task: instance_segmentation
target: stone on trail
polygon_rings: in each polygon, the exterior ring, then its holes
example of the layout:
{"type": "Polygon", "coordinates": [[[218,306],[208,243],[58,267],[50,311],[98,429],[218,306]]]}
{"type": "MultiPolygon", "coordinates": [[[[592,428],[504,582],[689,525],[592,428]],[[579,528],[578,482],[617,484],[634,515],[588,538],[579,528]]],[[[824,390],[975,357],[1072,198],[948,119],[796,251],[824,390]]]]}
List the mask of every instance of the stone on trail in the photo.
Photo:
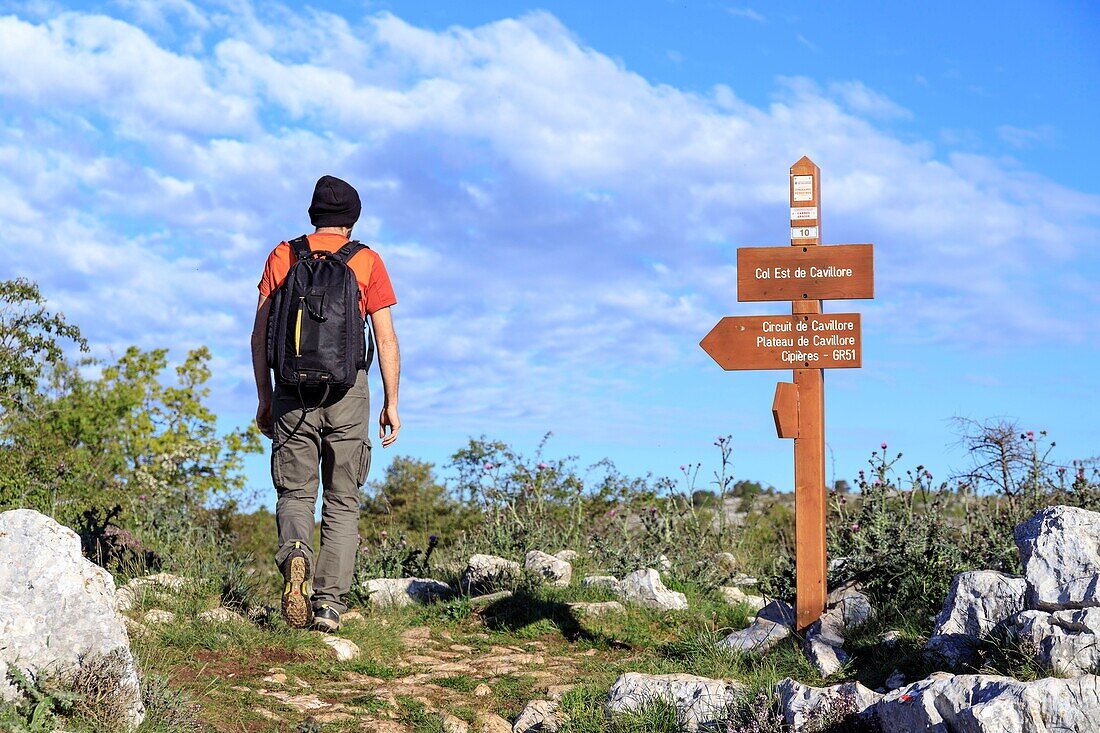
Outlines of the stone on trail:
{"type": "Polygon", "coordinates": [[[130,611],[136,603],[139,594],[147,590],[163,592],[168,591],[176,593],[180,592],[187,583],[187,579],[180,576],[162,572],[157,574],[134,578],[116,590],[117,606],[119,611],[130,611]]]}
{"type": "Polygon", "coordinates": [[[747,605],[754,613],[759,611],[767,605],[767,601],[764,597],[757,595],[750,595],[743,592],[739,586],[726,586],[719,589],[719,590],[726,602],[732,605],[743,604],[747,605]]]}
{"type": "Polygon", "coordinates": [[[868,597],[849,584],[836,589],[827,595],[827,609],[839,609],[845,630],[851,630],[856,628],[867,622],[873,614],[873,609],[868,597]]]}
{"type": "Polygon", "coordinates": [[[774,599],[757,613],[756,619],[769,621],[786,626],[790,628],[794,628],[795,618],[795,612],[793,607],[789,604],[779,599],[774,599]]]}
{"type": "Polygon", "coordinates": [[[729,575],[733,575],[737,570],[739,563],[735,555],[729,552],[722,551],[715,554],[712,560],[715,568],[722,573],[729,575]]]}
{"type": "Polygon", "coordinates": [[[759,611],[751,625],[744,629],[731,633],[718,644],[733,651],[755,655],[763,655],[790,634],[794,621],[794,612],[793,607],[776,598],[759,611]]]}
{"type": "Polygon", "coordinates": [[[873,614],[869,599],[862,593],[850,586],[846,586],[829,593],[826,610],[819,619],[807,629],[803,642],[803,652],[822,677],[827,677],[839,671],[849,658],[843,647],[847,633],[867,622],[873,614]]]}
{"type": "Polygon", "coordinates": [[[790,628],[784,624],[780,624],[764,619],[757,618],[750,626],[745,629],[733,632],[718,644],[733,651],[756,655],[763,655],[790,634],[790,628]]]}
{"type": "Polygon", "coordinates": [[[321,641],[332,649],[338,661],[350,661],[360,657],[360,650],[356,644],[349,639],[321,633],[321,641]]]}
{"type": "Polygon", "coordinates": [[[566,716],[560,712],[558,704],[554,701],[544,700],[532,700],[523,708],[512,727],[513,733],[556,733],[566,720],[566,716]]]}
{"type": "Polygon", "coordinates": [[[779,700],[784,722],[794,730],[801,730],[812,722],[828,720],[841,724],[854,718],[870,717],[869,709],[884,696],[856,682],[848,682],[823,688],[813,687],[787,678],[776,684],[775,692],[779,700]]]}
{"type": "Polygon", "coordinates": [[[1036,657],[1043,667],[1057,674],[1074,677],[1096,672],[1100,665],[1100,608],[1047,612],[1034,610],[1020,613],[1015,620],[1017,637],[1035,650],[1036,657]]]}
{"type": "Polygon", "coordinates": [[[70,529],[31,509],[18,509],[0,513],[0,691],[1,699],[14,700],[21,694],[7,679],[8,667],[17,667],[32,680],[41,672],[56,672],[64,675],[79,674],[81,669],[98,658],[112,657],[118,660],[120,675],[113,695],[125,712],[125,724],[133,729],[140,725],[144,717],[139,680],[122,617],[117,611],[116,586],[110,573],[82,557],[79,537],[70,529]]]}
{"type": "Polygon", "coordinates": [[[245,619],[239,614],[225,607],[219,607],[199,613],[196,618],[201,621],[216,623],[244,623],[245,619]]]}
{"type": "Polygon", "coordinates": [[[608,693],[605,709],[608,714],[631,712],[636,712],[655,702],[662,701],[673,706],[676,711],[679,730],[693,733],[701,728],[712,728],[729,715],[745,692],[745,686],[739,683],[684,674],[649,675],[631,672],[622,675],[615,681],[608,693]]]}
{"type": "Polygon", "coordinates": [[[629,574],[620,582],[619,595],[627,604],[636,605],[659,610],[686,610],[688,606],[685,594],[666,589],[657,571],[653,569],[640,569],[629,574]]]}
{"type": "Polygon", "coordinates": [[[526,554],[524,567],[539,576],[549,585],[556,587],[568,587],[571,581],[572,573],[572,567],[570,563],[553,555],[533,549],[526,554]]]}
{"type": "Polygon", "coordinates": [[[446,712],[440,713],[441,721],[441,726],[443,733],[469,733],[469,726],[466,722],[455,716],[446,712]]]}
{"type": "Polygon", "coordinates": [[[167,624],[175,621],[175,613],[162,609],[151,609],[146,611],[142,618],[143,622],[147,625],[167,624]]]}
{"type": "Polygon", "coordinates": [[[576,615],[583,616],[596,617],[611,614],[622,613],[626,610],[622,604],[616,601],[610,601],[606,602],[574,602],[566,604],[567,608],[576,615]]]}
{"type": "Polygon", "coordinates": [[[476,608],[490,605],[499,601],[505,600],[512,597],[513,593],[506,590],[472,597],[469,600],[470,605],[476,608]]]}
{"type": "Polygon", "coordinates": [[[1072,679],[1046,678],[1025,682],[1006,677],[987,675],[955,675],[937,672],[928,678],[890,692],[872,708],[884,731],[956,731],[971,733],[1089,732],[1097,730],[1097,722],[1100,718],[1100,678],[1088,675],[1072,679]]]}
{"type": "Polygon", "coordinates": [[[404,607],[416,604],[426,604],[441,600],[446,600],[454,595],[454,590],[447,584],[438,580],[426,578],[379,578],[365,581],[362,585],[369,595],[370,604],[375,607],[404,607]]]}
{"type": "Polygon", "coordinates": [[[512,733],[513,727],[510,723],[498,714],[492,713],[488,713],[483,718],[480,729],[480,733],[512,733]]]}
{"type": "Polygon", "coordinates": [[[961,572],[954,577],[931,636],[926,645],[926,649],[943,656],[950,665],[968,661],[973,657],[978,641],[1005,626],[1024,608],[1026,584],[1025,579],[990,570],[961,572]]]}
{"type": "Polygon", "coordinates": [[[1027,584],[1027,608],[1050,611],[1100,605],[1100,513],[1070,506],[1053,506],[1041,510],[1030,519],[1016,527],[1014,537],[1024,569],[1024,574],[1027,584]]]}
{"type": "Polygon", "coordinates": [[[612,576],[602,575],[591,575],[585,577],[582,581],[582,587],[600,588],[618,594],[620,589],[620,581],[616,578],[612,576]]]}
{"type": "Polygon", "coordinates": [[[482,554],[475,554],[469,558],[466,566],[461,575],[460,586],[461,590],[467,593],[474,591],[489,592],[510,586],[516,582],[522,575],[522,568],[518,563],[497,556],[482,554]]]}
{"type": "Polygon", "coordinates": [[[758,579],[747,575],[743,573],[737,573],[732,578],[727,581],[728,585],[735,586],[754,586],[758,584],[758,579]]]}
{"type": "Polygon", "coordinates": [[[829,677],[841,669],[849,660],[849,656],[841,645],[834,645],[808,634],[803,643],[803,652],[807,659],[822,677],[829,677]]]}

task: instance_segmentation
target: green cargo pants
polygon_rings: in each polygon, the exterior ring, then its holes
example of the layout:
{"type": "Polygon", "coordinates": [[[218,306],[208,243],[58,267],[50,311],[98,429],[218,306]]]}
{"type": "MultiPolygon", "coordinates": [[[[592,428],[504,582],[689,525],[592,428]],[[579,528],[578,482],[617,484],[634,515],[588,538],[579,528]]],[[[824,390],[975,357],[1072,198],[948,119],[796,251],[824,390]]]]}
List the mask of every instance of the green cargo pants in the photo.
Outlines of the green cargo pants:
{"type": "Polygon", "coordinates": [[[351,586],[357,549],[360,489],[366,480],[371,461],[371,444],[369,436],[369,393],[366,371],[360,371],[354,386],[345,392],[332,394],[318,406],[322,394],[312,391],[300,397],[294,388],[278,387],[273,398],[272,414],[275,434],[272,457],[272,478],[277,492],[276,517],[279,545],[275,560],[280,567],[297,540],[308,555],[313,572],[313,605],[327,604],[339,612],[346,610],[345,597],[351,586]],[[314,559],[312,545],[319,473],[323,488],[321,518],[320,548],[314,559]],[[299,426],[303,401],[306,406],[305,417],[299,426]]]}

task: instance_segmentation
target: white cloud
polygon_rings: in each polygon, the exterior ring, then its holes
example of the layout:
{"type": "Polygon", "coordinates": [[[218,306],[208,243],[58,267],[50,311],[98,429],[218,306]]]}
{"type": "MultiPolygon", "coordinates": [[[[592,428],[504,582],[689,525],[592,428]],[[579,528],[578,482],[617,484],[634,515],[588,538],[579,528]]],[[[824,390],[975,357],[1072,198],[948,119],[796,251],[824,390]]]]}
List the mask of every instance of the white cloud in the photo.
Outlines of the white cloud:
{"type": "Polygon", "coordinates": [[[331,15],[240,3],[214,12],[183,2],[176,5],[207,42],[182,49],[159,37],[153,7],[133,2],[135,24],[71,12],[40,22],[0,18],[5,45],[0,51],[0,107],[24,122],[0,128],[0,251],[9,260],[27,245],[43,255],[23,267],[103,345],[209,343],[233,370],[221,387],[249,400],[246,342],[262,259],[276,240],[302,232],[311,184],[322,173],[335,173],[357,184],[366,214],[358,232],[377,241],[395,282],[412,409],[439,420],[506,402],[509,419],[538,423],[556,409],[606,410],[615,398],[608,386],[633,369],[673,364],[727,311],[750,313],[733,298],[734,246],[785,243],[786,167],[807,153],[822,167],[825,240],[875,242],[879,301],[864,305],[866,329],[909,343],[1051,342],[1081,338],[1097,329],[1071,316],[1080,290],[1049,285],[1065,269],[1089,273],[1100,199],[1055,185],[1008,161],[970,155],[938,155],[934,143],[903,141],[877,125],[912,113],[856,80],[822,88],[808,79],[784,79],[767,107],[748,105],[726,86],[702,96],[651,82],[577,40],[556,18],[541,12],[477,27],[427,31],[384,13],[354,23],[331,15]],[[546,394],[574,394],[583,408],[552,405],[546,394]],[[27,69],[22,55],[43,48],[43,63],[27,69]]]}
{"type": "Polygon", "coordinates": [[[912,113],[884,95],[869,88],[861,82],[857,81],[831,83],[828,90],[843,102],[847,108],[854,113],[878,119],[912,119],[912,113]]]}
{"type": "Polygon", "coordinates": [[[731,7],[726,9],[731,15],[748,19],[760,23],[766,23],[767,21],[766,17],[750,7],[731,7]]]}
{"type": "Polygon", "coordinates": [[[1025,128],[1009,125],[1000,125],[995,129],[999,138],[1014,148],[1021,149],[1032,147],[1038,144],[1043,144],[1051,142],[1055,136],[1056,132],[1055,127],[1048,125],[1041,125],[1030,128],[1025,128]]]}

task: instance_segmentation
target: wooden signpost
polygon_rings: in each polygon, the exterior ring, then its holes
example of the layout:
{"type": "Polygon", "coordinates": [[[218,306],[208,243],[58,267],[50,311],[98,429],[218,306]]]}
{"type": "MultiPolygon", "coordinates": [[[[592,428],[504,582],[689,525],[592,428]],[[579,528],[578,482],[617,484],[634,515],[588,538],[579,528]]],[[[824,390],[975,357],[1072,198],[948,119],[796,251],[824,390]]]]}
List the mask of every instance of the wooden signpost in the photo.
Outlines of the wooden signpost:
{"type": "Polygon", "coordinates": [[[793,369],[794,383],[778,383],[772,409],[778,437],[794,439],[796,534],[796,626],[801,631],[819,618],[826,604],[826,511],[823,368],[860,368],[862,355],[859,313],[822,314],[822,299],[873,299],[873,244],[820,245],[820,169],[805,156],[790,168],[790,209],[791,247],[738,248],[737,254],[738,301],[792,301],[792,316],[724,317],[699,344],[725,370],[766,369],[793,369]]]}

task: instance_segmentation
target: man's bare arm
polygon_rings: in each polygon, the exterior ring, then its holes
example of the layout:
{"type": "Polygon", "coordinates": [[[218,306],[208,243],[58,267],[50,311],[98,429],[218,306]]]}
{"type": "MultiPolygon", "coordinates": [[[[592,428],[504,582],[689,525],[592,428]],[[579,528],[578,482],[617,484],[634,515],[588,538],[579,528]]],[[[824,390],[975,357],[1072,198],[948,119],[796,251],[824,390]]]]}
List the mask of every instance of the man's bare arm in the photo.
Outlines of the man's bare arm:
{"type": "Polygon", "coordinates": [[[400,357],[398,341],[394,330],[390,308],[386,307],[371,314],[371,322],[377,349],[384,390],[384,403],[379,420],[380,425],[379,436],[382,440],[383,447],[388,447],[397,439],[401,424],[398,412],[398,400],[400,373],[400,357]]]}
{"type": "Polygon", "coordinates": [[[260,295],[254,325],[251,337],[251,352],[258,399],[256,418],[257,425],[262,434],[270,438],[274,437],[271,409],[273,391],[269,366],[267,358],[266,337],[268,319],[271,308],[271,300],[266,296],[260,295]]]}

